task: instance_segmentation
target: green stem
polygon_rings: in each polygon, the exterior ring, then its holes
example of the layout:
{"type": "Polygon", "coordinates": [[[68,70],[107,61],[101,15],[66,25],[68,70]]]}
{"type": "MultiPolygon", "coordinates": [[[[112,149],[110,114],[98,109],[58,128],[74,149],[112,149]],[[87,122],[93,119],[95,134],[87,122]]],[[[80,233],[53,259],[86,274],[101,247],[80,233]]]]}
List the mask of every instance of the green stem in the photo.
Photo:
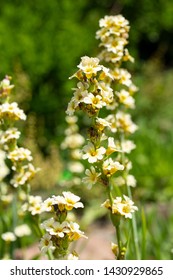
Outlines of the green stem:
{"type": "Polygon", "coordinates": [[[49,261],[50,260],[54,260],[52,253],[48,250],[47,253],[49,261]]]}
{"type": "MultiPolygon", "coordinates": [[[[138,260],[140,260],[140,256],[139,243],[138,237],[137,226],[136,217],[135,213],[133,213],[132,218],[132,224],[133,236],[133,240],[135,251],[137,261],[138,260]]],[[[129,198],[132,199],[132,197],[131,190],[129,186],[127,186],[127,190],[129,198]]]]}
{"type": "MultiPolygon", "coordinates": [[[[17,225],[17,195],[15,192],[14,195],[12,205],[12,229],[14,232],[14,230],[17,225]]],[[[11,252],[10,253],[12,259],[14,259],[14,252],[16,248],[16,242],[12,242],[11,248],[12,248],[11,252]]]]}
{"type": "Polygon", "coordinates": [[[117,224],[116,229],[117,240],[119,252],[117,258],[117,260],[120,260],[121,248],[121,244],[120,231],[120,226],[118,225],[117,224]]]}
{"type": "MultiPolygon", "coordinates": [[[[136,257],[137,261],[138,260],[140,259],[140,255],[139,244],[138,238],[137,225],[135,213],[133,213],[132,217],[132,221],[133,241],[136,257]]],[[[127,188],[127,192],[130,199],[132,200],[132,196],[131,189],[126,183],[127,188]]],[[[125,155],[123,151],[122,153],[122,163],[124,166],[125,162],[125,155]]],[[[121,144],[124,140],[124,136],[125,135],[121,134],[120,138],[121,144]]],[[[127,172],[128,171],[124,171],[124,178],[126,182],[127,172]]]]}
{"type": "MultiPolygon", "coordinates": [[[[112,223],[114,226],[116,230],[116,235],[118,246],[118,250],[119,252],[117,256],[117,260],[118,260],[122,259],[120,258],[121,254],[121,241],[120,226],[120,217],[118,215],[114,214],[111,213],[111,219],[112,223]]],[[[109,184],[108,189],[108,196],[112,207],[113,202],[113,198],[111,192],[111,184],[109,184]]]]}

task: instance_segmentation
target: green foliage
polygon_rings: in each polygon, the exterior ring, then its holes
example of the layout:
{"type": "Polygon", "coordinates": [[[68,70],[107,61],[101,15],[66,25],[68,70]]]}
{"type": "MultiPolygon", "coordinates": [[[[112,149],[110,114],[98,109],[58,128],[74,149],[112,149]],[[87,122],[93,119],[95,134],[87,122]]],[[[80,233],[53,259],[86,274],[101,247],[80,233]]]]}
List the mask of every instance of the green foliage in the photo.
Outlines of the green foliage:
{"type": "Polygon", "coordinates": [[[172,128],[173,117],[172,112],[173,100],[171,88],[172,88],[172,77],[173,73],[172,70],[164,70],[160,68],[156,61],[152,61],[143,67],[143,76],[138,77],[138,84],[140,88],[140,92],[137,99],[137,104],[134,119],[136,117],[139,129],[135,136],[135,142],[137,146],[136,150],[132,154],[132,162],[134,162],[134,166],[133,170],[136,176],[138,183],[139,193],[136,191],[142,200],[165,201],[172,198],[173,181],[172,168],[173,149],[172,148],[172,139],[173,135],[172,128]]]}

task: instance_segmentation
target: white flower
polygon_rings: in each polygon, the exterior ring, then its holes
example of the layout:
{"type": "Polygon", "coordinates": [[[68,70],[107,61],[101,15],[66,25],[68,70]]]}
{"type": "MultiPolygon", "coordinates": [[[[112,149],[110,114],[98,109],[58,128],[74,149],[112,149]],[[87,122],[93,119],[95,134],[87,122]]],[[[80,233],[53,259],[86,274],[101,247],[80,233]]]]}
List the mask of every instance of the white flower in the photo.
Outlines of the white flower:
{"type": "Polygon", "coordinates": [[[0,150],[0,181],[4,179],[3,178],[7,177],[5,176],[8,175],[10,171],[6,164],[5,165],[5,161],[6,155],[4,151],[0,150]]]}
{"type": "Polygon", "coordinates": [[[67,123],[71,125],[76,123],[78,119],[78,117],[76,116],[66,116],[65,119],[67,123]]]}
{"type": "Polygon", "coordinates": [[[81,237],[88,238],[84,235],[84,231],[83,233],[79,228],[79,225],[78,224],[74,222],[70,222],[68,225],[69,230],[68,235],[68,236],[70,240],[70,241],[74,241],[79,239],[81,237]]]}
{"type": "Polygon", "coordinates": [[[17,237],[21,237],[30,235],[31,234],[31,230],[27,224],[23,224],[21,225],[20,225],[16,227],[15,226],[14,232],[17,237]]]}
{"type": "Polygon", "coordinates": [[[18,148],[20,147],[16,147],[15,150],[14,150],[8,154],[8,158],[13,161],[21,161],[25,160],[30,161],[33,159],[31,155],[31,151],[22,147],[18,148]]]}
{"type": "Polygon", "coordinates": [[[53,250],[51,251],[55,250],[55,248],[57,247],[53,246],[53,242],[51,240],[52,236],[47,233],[41,238],[39,246],[41,250],[42,253],[45,253],[49,250],[53,250]]]}
{"type": "Polygon", "coordinates": [[[65,149],[67,148],[74,149],[80,147],[84,144],[85,140],[83,136],[78,133],[77,133],[67,136],[66,137],[63,143],[62,142],[61,148],[65,149]]]}
{"type": "Polygon", "coordinates": [[[103,128],[110,127],[110,123],[104,119],[102,118],[98,118],[97,116],[96,121],[96,122],[98,129],[101,131],[105,129],[103,128]]]}
{"type": "Polygon", "coordinates": [[[9,129],[5,131],[5,132],[1,134],[0,143],[1,144],[5,144],[14,139],[19,139],[21,133],[16,129],[18,128],[9,128],[9,129]]]}
{"type": "Polygon", "coordinates": [[[69,163],[68,161],[67,168],[73,173],[82,173],[84,171],[84,167],[82,163],[75,161],[70,161],[69,163]]]}
{"type": "Polygon", "coordinates": [[[7,102],[0,105],[0,118],[5,117],[7,117],[13,120],[17,120],[21,119],[22,120],[26,120],[26,116],[23,111],[24,110],[22,110],[18,108],[18,104],[15,102],[11,103],[7,103],[7,102]]]}
{"type": "Polygon", "coordinates": [[[42,210],[48,212],[52,212],[53,211],[53,207],[51,206],[53,206],[54,198],[52,197],[53,198],[48,198],[45,200],[44,201],[42,204],[42,210]]]}
{"type": "Polygon", "coordinates": [[[72,210],[74,208],[81,208],[85,207],[83,205],[83,203],[79,202],[80,198],[79,196],[72,194],[74,193],[68,192],[63,192],[63,195],[65,199],[65,206],[66,210],[72,210]]]}
{"type": "Polygon", "coordinates": [[[103,101],[101,96],[99,95],[95,95],[91,93],[89,93],[84,99],[83,97],[83,102],[86,104],[91,104],[93,108],[95,108],[99,109],[106,105],[107,104],[103,101]]]}
{"type": "Polygon", "coordinates": [[[115,200],[115,206],[117,203],[117,209],[120,214],[126,218],[130,218],[131,220],[132,216],[132,213],[138,210],[138,207],[136,206],[134,206],[134,202],[128,197],[124,195],[123,194],[124,199],[125,200],[123,200],[119,203],[118,201],[118,204],[115,200]]]}
{"type": "Polygon", "coordinates": [[[129,108],[133,109],[135,106],[135,101],[133,97],[129,94],[129,92],[123,89],[124,90],[119,91],[121,92],[116,92],[116,93],[119,98],[120,103],[124,104],[127,108],[129,108]]]}
{"type": "MultiPolygon", "coordinates": [[[[17,172],[11,180],[10,183],[16,188],[21,185],[21,186],[25,185],[25,184],[33,179],[36,173],[41,169],[37,168],[36,168],[30,163],[27,165],[22,166],[18,172],[18,174],[17,172]]],[[[17,170],[16,169],[13,165],[13,170],[17,170]]]]}
{"type": "Polygon", "coordinates": [[[110,114],[105,118],[107,122],[109,122],[110,125],[109,126],[112,133],[116,133],[117,131],[117,125],[115,117],[115,115],[111,114],[110,114]]]}
{"type": "Polygon", "coordinates": [[[76,107],[75,98],[73,97],[68,104],[66,112],[67,115],[72,116],[73,116],[76,109],[76,107]]]}
{"type": "Polygon", "coordinates": [[[84,177],[82,181],[90,188],[97,182],[99,177],[101,174],[102,173],[97,173],[94,167],[92,165],[90,169],[90,171],[88,168],[85,172],[85,173],[87,176],[88,177],[84,177]]]}
{"type": "Polygon", "coordinates": [[[108,177],[113,175],[113,174],[119,170],[124,170],[124,166],[117,161],[113,161],[112,158],[109,158],[103,162],[103,167],[102,165],[103,171],[103,172],[107,177],[108,175],[108,177]]]}
{"type": "Polygon", "coordinates": [[[90,79],[92,76],[93,74],[94,76],[98,73],[97,72],[101,70],[101,66],[99,64],[99,60],[100,59],[91,57],[85,56],[81,58],[81,61],[79,65],[78,66],[79,69],[83,71],[88,79],[90,79]]]}
{"type": "Polygon", "coordinates": [[[55,219],[52,217],[46,220],[41,224],[41,228],[46,229],[44,230],[49,231],[50,228],[53,228],[53,223],[54,225],[55,219]]]}
{"type": "Polygon", "coordinates": [[[6,232],[1,235],[1,236],[4,241],[9,242],[7,243],[14,242],[16,239],[16,237],[13,232],[6,232]]]}
{"type": "Polygon", "coordinates": [[[4,195],[2,193],[1,198],[1,202],[2,200],[3,204],[7,205],[11,203],[13,199],[14,198],[12,194],[4,195]]]}
{"type": "Polygon", "coordinates": [[[108,155],[108,156],[113,153],[116,152],[122,152],[119,147],[119,146],[116,145],[114,141],[114,138],[113,137],[109,137],[108,140],[108,147],[106,151],[106,155],[108,155]]]}
{"type": "Polygon", "coordinates": [[[113,101],[113,91],[111,87],[110,88],[109,84],[103,82],[99,82],[98,85],[98,89],[102,90],[101,91],[101,94],[103,102],[107,103],[105,104],[107,105],[111,104],[113,101]]]}
{"type": "Polygon", "coordinates": [[[125,140],[121,142],[121,148],[124,153],[130,153],[134,148],[135,150],[136,146],[133,141],[129,140],[125,140]]]}
{"type": "Polygon", "coordinates": [[[83,150],[85,153],[82,158],[84,159],[88,159],[88,162],[91,163],[97,162],[99,160],[103,159],[104,153],[105,155],[106,149],[103,147],[99,147],[101,148],[96,149],[92,143],[90,142],[85,146],[84,146],[83,150]]]}
{"type": "Polygon", "coordinates": [[[64,221],[63,223],[60,223],[56,221],[52,224],[52,227],[47,227],[46,229],[49,234],[55,236],[59,236],[57,237],[63,238],[66,232],[67,234],[69,231],[68,227],[68,223],[64,221]]]}
{"type": "Polygon", "coordinates": [[[29,196],[29,206],[28,211],[30,211],[32,215],[34,215],[39,214],[43,212],[42,203],[42,198],[39,196],[29,196]]]}
{"type": "Polygon", "coordinates": [[[129,174],[128,173],[126,180],[127,186],[134,187],[136,187],[136,182],[137,184],[135,177],[133,175],[129,174]]]}
{"type": "Polygon", "coordinates": [[[123,112],[122,111],[118,111],[120,112],[117,112],[116,117],[117,123],[117,127],[118,127],[126,132],[130,133],[134,133],[137,129],[138,128],[136,124],[135,125],[131,119],[131,115],[123,112]]]}

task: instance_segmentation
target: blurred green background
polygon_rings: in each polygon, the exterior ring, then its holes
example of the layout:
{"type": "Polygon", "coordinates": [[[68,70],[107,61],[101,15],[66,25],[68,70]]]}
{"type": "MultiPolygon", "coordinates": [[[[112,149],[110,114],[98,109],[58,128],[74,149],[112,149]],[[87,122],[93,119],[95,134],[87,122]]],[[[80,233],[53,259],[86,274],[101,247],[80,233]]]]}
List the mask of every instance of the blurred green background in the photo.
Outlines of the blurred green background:
{"type": "MultiPolygon", "coordinates": [[[[131,28],[128,49],[135,58],[135,64],[130,66],[134,83],[139,87],[139,91],[136,95],[136,108],[133,113],[133,118],[140,128],[133,137],[137,147],[130,157],[133,163],[133,173],[137,180],[137,187],[132,191],[140,209],[144,208],[146,214],[147,236],[147,252],[143,258],[166,259],[172,258],[173,238],[173,131],[173,46],[173,0],[76,0],[25,0],[1,0],[0,13],[0,73],[1,79],[7,74],[12,76],[15,87],[15,98],[28,115],[27,123],[21,128],[23,132],[22,143],[31,149],[34,154],[36,165],[41,166],[42,170],[32,186],[38,191],[46,189],[50,195],[58,188],[60,180],[70,176],[64,169],[65,154],[59,147],[64,137],[64,131],[66,127],[65,112],[72,93],[71,89],[74,85],[73,81],[68,79],[76,70],[76,65],[80,62],[80,57],[85,55],[94,56],[98,54],[98,42],[95,38],[95,34],[98,29],[98,22],[101,17],[120,13],[129,20],[131,28]]],[[[86,191],[86,201],[90,200],[89,207],[96,204],[97,194],[95,190],[86,191]]],[[[139,222],[139,236],[141,225],[140,212],[138,214],[139,222]]]]}

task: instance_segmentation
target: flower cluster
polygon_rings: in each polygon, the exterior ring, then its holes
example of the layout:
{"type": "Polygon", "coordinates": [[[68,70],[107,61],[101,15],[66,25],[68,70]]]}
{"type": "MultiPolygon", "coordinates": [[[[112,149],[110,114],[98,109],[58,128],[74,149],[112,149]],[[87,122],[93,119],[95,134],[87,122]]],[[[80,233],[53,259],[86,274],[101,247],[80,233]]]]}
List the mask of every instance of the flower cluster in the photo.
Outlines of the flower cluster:
{"type": "Polygon", "coordinates": [[[38,170],[33,166],[32,161],[32,156],[30,150],[22,147],[18,147],[17,142],[20,136],[20,131],[14,126],[16,121],[21,120],[26,120],[26,116],[22,109],[19,108],[17,103],[15,102],[10,103],[9,100],[11,92],[14,86],[10,84],[11,77],[7,76],[0,82],[0,96],[1,100],[0,109],[0,148],[6,152],[6,156],[11,162],[12,166],[11,168],[13,172],[13,177],[10,182],[12,186],[16,188],[20,186],[26,186],[31,180],[35,175],[38,170]]]}
{"type": "Polygon", "coordinates": [[[86,57],[82,57],[80,64],[78,65],[79,69],[73,76],[80,80],[77,84],[78,88],[76,89],[67,109],[67,114],[73,115],[75,111],[81,110],[85,112],[92,120],[92,124],[88,131],[88,142],[83,148],[83,154],[82,158],[87,159],[89,163],[93,164],[92,169],[87,169],[86,172],[87,177],[83,179],[90,186],[98,181],[102,182],[106,182],[106,180],[109,176],[114,174],[116,171],[124,169],[123,165],[116,160],[109,158],[109,155],[119,150],[119,148],[115,143],[113,138],[106,135],[105,132],[107,129],[111,134],[111,122],[99,116],[105,107],[110,105],[113,101],[113,91],[110,85],[112,77],[110,73],[109,74],[109,69],[99,64],[99,58],[91,58],[84,56],[86,57]]]}
{"type": "Polygon", "coordinates": [[[100,46],[104,48],[100,54],[99,56],[101,60],[105,60],[107,62],[112,62],[117,64],[117,66],[122,59],[125,61],[129,60],[133,61],[134,59],[130,56],[127,48],[125,48],[128,42],[127,40],[129,36],[128,34],[129,30],[130,29],[128,20],[126,20],[122,15],[119,15],[115,16],[106,16],[99,21],[100,30],[98,30],[96,34],[96,38],[101,40],[100,46]]]}
{"type": "MultiPolygon", "coordinates": [[[[135,147],[134,142],[128,138],[132,134],[137,130],[137,125],[134,123],[128,109],[135,109],[135,103],[134,94],[137,90],[131,79],[131,75],[122,64],[127,61],[134,61],[127,48],[128,41],[129,23],[122,15],[116,16],[106,16],[99,21],[100,29],[96,34],[96,38],[101,40],[100,46],[102,49],[97,58],[84,56],[78,66],[79,70],[70,78],[77,78],[77,87],[73,88],[74,92],[66,112],[71,117],[80,110],[89,117],[90,121],[88,132],[87,142],[82,149],[83,154],[82,158],[88,162],[88,165],[93,165],[85,170],[86,177],[83,178],[83,182],[90,188],[96,183],[103,184],[108,190],[108,200],[103,204],[109,209],[111,209],[111,216],[115,216],[128,218],[132,219],[132,213],[138,209],[131,199],[131,193],[129,188],[136,186],[136,181],[133,175],[128,172],[132,169],[132,164],[127,156],[135,147]],[[120,192],[123,195],[114,198],[117,186],[121,186],[120,192]]],[[[121,247],[119,251],[121,255],[121,247]]]]}
{"type": "Polygon", "coordinates": [[[134,207],[134,202],[125,195],[123,195],[124,199],[121,198],[123,197],[115,197],[117,198],[112,201],[112,204],[108,198],[102,205],[103,206],[110,210],[111,210],[112,214],[120,215],[125,217],[126,218],[132,218],[132,213],[138,209],[135,205],[134,207]]]}
{"type": "Polygon", "coordinates": [[[81,237],[86,237],[80,229],[79,225],[75,222],[69,221],[68,216],[68,212],[75,208],[84,208],[83,204],[80,201],[80,197],[70,192],[62,192],[63,195],[53,196],[47,199],[41,203],[41,212],[48,212],[54,214],[54,216],[44,221],[41,226],[45,233],[41,239],[40,244],[41,252],[44,253],[50,252],[49,253],[53,254],[54,258],[59,259],[63,258],[69,254],[69,247],[70,243],[77,240],[81,237]]]}
{"type": "Polygon", "coordinates": [[[137,130],[137,126],[132,120],[130,113],[127,112],[128,109],[135,109],[135,103],[134,94],[138,89],[134,84],[131,79],[131,74],[123,67],[123,63],[128,60],[134,62],[134,58],[130,55],[126,46],[128,44],[128,40],[129,35],[128,33],[130,28],[129,23],[122,15],[115,16],[106,16],[99,21],[100,29],[96,34],[96,38],[101,41],[100,46],[102,49],[99,55],[100,59],[105,63],[109,63],[110,71],[114,78],[111,83],[114,93],[114,106],[110,109],[113,111],[105,118],[112,123],[112,131],[116,137],[116,142],[122,151],[121,157],[124,167],[123,176],[115,177],[114,183],[119,186],[136,187],[136,181],[133,175],[129,173],[130,169],[132,168],[132,164],[127,157],[127,156],[136,146],[133,141],[128,139],[129,135],[133,134],[137,130]]]}

